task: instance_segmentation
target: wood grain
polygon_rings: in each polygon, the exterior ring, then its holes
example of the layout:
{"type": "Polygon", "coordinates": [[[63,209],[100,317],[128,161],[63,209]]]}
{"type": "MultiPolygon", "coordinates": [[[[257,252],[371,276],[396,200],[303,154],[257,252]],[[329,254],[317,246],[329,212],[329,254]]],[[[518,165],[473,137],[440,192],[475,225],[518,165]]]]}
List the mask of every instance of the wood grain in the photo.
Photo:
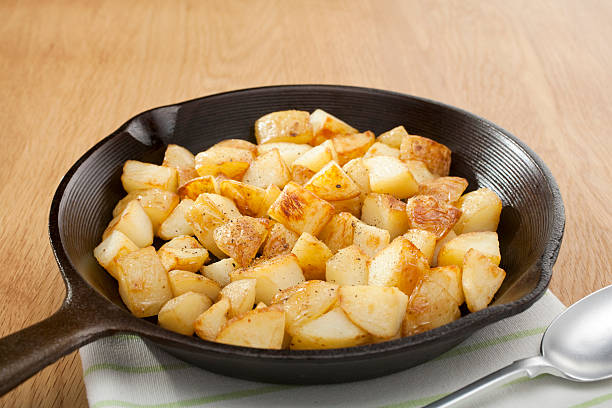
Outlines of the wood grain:
{"type": "MultiPolygon", "coordinates": [[[[0,258],[4,265],[0,278],[0,337],[45,318],[58,307],[65,292],[48,244],[46,223],[52,195],[64,172],[84,151],[136,113],[152,107],[227,90],[273,84],[318,83],[358,85],[388,89],[443,101],[484,116],[519,136],[547,162],[561,187],[566,206],[567,221],[565,238],[550,287],[567,305],[611,282],[612,217],[607,205],[612,193],[612,125],[612,45],[612,2],[559,0],[535,1],[348,1],[102,1],[5,1],[0,2],[0,123],[3,129],[0,153],[0,201],[0,258]]],[[[0,399],[0,405],[10,407],[34,406],[47,407],[87,405],[78,354],[73,353],[0,399]]]]}

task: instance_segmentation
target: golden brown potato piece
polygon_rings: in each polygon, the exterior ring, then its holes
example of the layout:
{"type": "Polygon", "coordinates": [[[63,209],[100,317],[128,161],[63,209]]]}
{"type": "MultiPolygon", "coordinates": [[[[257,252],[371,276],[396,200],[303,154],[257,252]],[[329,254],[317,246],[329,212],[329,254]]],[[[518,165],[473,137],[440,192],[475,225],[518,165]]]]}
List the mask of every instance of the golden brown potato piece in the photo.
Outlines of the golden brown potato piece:
{"type": "Polygon", "coordinates": [[[185,215],[194,202],[192,199],[184,199],[174,208],[170,214],[161,224],[157,233],[160,238],[167,240],[183,235],[194,235],[194,230],[185,218],[185,215]]]}
{"type": "Polygon", "coordinates": [[[362,209],[361,220],[370,225],[389,231],[391,240],[406,232],[409,226],[408,216],[406,212],[406,204],[392,196],[387,194],[371,193],[365,196],[362,209]]]}
{"type": "Polygon", "coordinates": [[[222,175],[232,179],[238,179],[242,177],[247,170],[251,162],[254,158],[254,153],[248,150],[233,147],[213,146],[207,150],[197,154],[195,158],[195,168],[200,176],[212,175],[213,176],[222,175]]]}
{"type": "Polygon", "coordinates": [[[369,261],[369,272],[368,285],[377,286],[397,287],[409,297],[412,292],[429,268],[426,258],[423,255],[411,241],[401,235],[395,239],[390,245],[383,249],[374,257],[369,261]]]}
{"type": "Polygon", "coordinates": [[[123,255],[132,252],[136,251],[140,248],[135,244],[124,234],[120,231],[114,231],[94,249],[94,256],[101,266],[116,279],[118,279],[117,263],[117,259],[123,255]]]}
{"type": "Polygon", "coordinates": [[[364,253],[370,257],[374,256],[381,250],[389,245],[390,239],[389,231],[357,221],[354,225],[353,239],[352,243],[358,246],[364,253]]]}
{"type": "Polygon", "coordinates": [[[434,251],[433,257],[433,261],[429,264],[432,266],[437,266],[438,264],[438,256],[441,248],[448,242],[457,237],[457,234],[453,231],[451,230],[445,237],[437,241],[434,251]]]}
{"type": "Polygon", "coordinates": [[[332,252],[330,250],[324,243],[305,231],[299,238],[291,251],[296,257],[306,280],[316,279],[323,280],[325,279],[325,274],[326,262],[332,256],[332,252]]]}
{"type": "Polygon", "coordinates": [[[282,192],[280,188],[273,184],[266,188],[264,197],[258,217],[268,217],[268,211],[271,206],[276,200],[281,193],[282,192]]]}
{"type": "Polygon", "coordinates": [[[221,141],[214,145],[218,147],[228,147],[241,149],[249,151],[254,154],[257,154],[257,145],[242,139],[227,139],[221,141]]]}
{"type": "Polygon", "coordinates": [[[376,193],[390,194],[399,199],[410,197],[418,192],[418,185],[415,180],[406,164],[395,158],[387,156],[375,156],[363,160],[364,164],[368,171],[370,186],[372,191],[376,193]]]}
{"type": "Polygon", "coordinates": [[[289,169],[279,153],[278,149],[272,149],[256,158],[251,164],[249,168],[244,175],[242,182],[264,189],[273,184],[281,188],[285,186],[292,178],[290,169],[289,169]]]}
{"type": "Polygon", "coordinates": [[[447,235],[461,216],[461,211],[447,202],[438,200],[431,196],[426,196],[421,195],[410,198],[407,203],[406,209],[410,227],[429,231],[433,233],[440,239],[447,235]]]}
{"type": "Polygon", "coordinates": [[[214,341],[221,329],[227,323],[230,307],[230,302],[228,298],[222,298],[201,314],[196,320],[194,324],[195,334],[199,337],[205,340],[214,341]]]}
{"type": "Polygon", "coordinates": [[[158,254],[165,269],[168,271],[175,269],[179,269],[193,272],[197,272],[201,268],[203,264],[209,260],[209,255],[207,250],[200,245],[196,239],[190,236],[179,236],[167,242],[158,249],[158,254]]]}
{"type": "Polygon", "coordinates": [[[451,162],[451,150],[444,145],[425,137],[413,135],[410,135],[403,139],[400,148],[400,160],[418,160],[423,161],[431,172],[440,176],[448,176],[451,162]]]}
{"type": "Polygon", "coordinates": [[[162,166],[176,169],[178,174],[178,186],[182,185],[191,179],[199,175],[195,169],[195,156],[188,150],[183,147],[173,144],[169,144],[166,149],[166,150],[162,166]]]}
{"type": "Polygon", "coordinates": [[[167,273],[174,298],[188,292],[193,292],[205,295],[214,302],[217,298],[221,289],[219,284],[211,279],[207,278],[203,276],[189,271],[179,270],[172,270],[167,273]]]}
{"type": "Polygon", "coordinates": [[[134,244],[141,248],[151,245],[153,242],[153,226],[149,217],[138,200],[132,200],[127,205],[123,211],[119,215],[112,219],[102,235],[103,240],[115,231],[119,231],[126,235],[134,244]]]}
{"type": "Polygon", "coordinates": [[[160,166],[149,163],[145,163],[133,160],[129,160],[124,163],[121,179],[124,188],[126,192],[130,193],[134,191],[145,190],[153,188],[157,188],[173,192],[177,192],[178,182],[178,174],[176,169],[170,167],[160,166]]]}
{"type": "Polygon", "coordinates": [[[332,138],[337,135],[357,133],[359,132],[357,130],[338,118],[320,109],[316,109],[310,116],[310,121],[313,131],[313,139],[310,143],[314,146],[319,145],[327,140],[332,138]]]}
{"type": "Polygon", "coordinates": [[[262,260],[249,267],[238,269],[230,273],[232,282],[244,279],[256,279],[256,302],[263,302],[269,305],[274,295],[280,291],[303,282],[305,279],[296,256],[292,254],[288,254],[262,260]]]}
{"type": "Polygon", "coordinates": [[[119,289],[119,293],[124,303],[133,315],[139,317],[147,317],[157,315],[164,304],[172,298],[172,293],[166,272],[156,252],[154,247],[150,246],[145,248],[122,255],[117,260],[117,266],[119,289]]]}
{"type": "Polygon", "coordinates": [[[126,195],[123,199],[118,202],[113,211],[113,217],[118,216],[126,207],[129,202],[137,199],[151,220],[154,231],[157,232],[161,223],[170,215],[173,210],[179,203],[179,197],[176,193],[156,188],[134,191],[126,195]]]}
{"type": "Polygon", "coordinates": [[[340,212],[332,216],[330,220],[320,232],[319,237],[328,247],[334,254],[339,250],[353,244],[355,224],[360,221],[356,217],[349,213],[345,212],[340,212]]]}
{"type": "Polygon", "coordinates": [[[374,132],[367,131],[363,133],[345,134],[337,135],[331,139],[331,140],[338,155],[338,164],[342,166],[346,163],[353,159],[363,156],[374,142],[375,138],[374,132]]]}
{"type": "Polygon", "coordinates": [[[469,249],[465,255],[463,263],[462,285],[466,303],[468,308],[472,313],[486,308],[491,301],[505,279],[505,271],[496,265],[486,256],[475,249],[469,249]]]}
{"type": "Polygon", "coordinates": [[[379,135],[377,139],[377,142],[383,143],[393,148],[398,149],[401,147],[401,143],[403,139],[409,136],[409,135],[404,126],[398,126],[390,130],[379,135]]]}
{"type": "Polygon", "coordinates": [[[427,167],[424,162],[417,160],[403,160],[403,161],[409,169],[417,183],[420,184],[426,183],[436,179],[438,176],[431,173],[427,167]]]}
{"type": "Polygon", "coordinates": [[[361,195],[350,199],[345,200],[333,201],[328,202],[333,205],[336,213],[347,212],[353,215],[358,218],[361,218],[362,199],[361,195]]]}
{"type": "Polygon", "coordinates": [[[230,283],[230,272],[237,268],[237,263],[231,258],[226,258],[211,264],[203,266],[200,271],[202,275],[218,283],[220,287],[224,287],[230,283]]]}
{"type": "Polygon", "coordinates": [[[431,232],[423,230],[417,229],[409,229],[403,236],[411,241],[423,254],[428,260],[430,267],[433,263],[435,249],[437,241],[437,236],[431,232]]]}
{"type": "Polygon", "coordinates": [[[359,188],[362,195],[369,194],[371,190],[368,171],[364,164],[362,158],[357,158],[350,161],[343,166],[343,169],[353,180],[359,188]]]}
{"type": "Polygon", "coordinates": [[[213,235],[217,247],[227,255],[235,260],[239,266],[247,266],[252,261],[267,237],[268,231],[266,227],[259,219],[245,216],[241,216],[233,219],[215,229],[213,235]]]}
{"type": "Polygon", "coordinates": [[[320,316],[328,311],[331,307],[335,305],[338,299],[338,285],[319,280],[310,280],[284,290],[275,295],[272,300],[272,305],[277,305],[285,312],[286,320],[285,318],[286,329],[289,334],[294,333],[294,329],[303,324],[320,316]]]}
{"type": "Polygon", "coordinates": [[[230,309],[229,313],[230,317],[240,315],[252,309],[255,303],[256,291],[256,283],[255,279],[243,279],[229,283],[220,292],[220,299],[227,298],[230,302],[230,309]]]}
{"type": "Polygon", "coordinates": [[[302,144],[283,142],[278,142],[276,143],[270,143],[262,144],[257,146],[257,151],[258,155],[262,155],[269,151],[273,149],[278,149],[280,155],[286,165],[290,167],[296,159],[308,151],[313,147],[307,144],[302,144]]]}
{"type": "Polygon", "coordinates": [[[195,177],[191,179],[184,184],[179,187],[178,192],[181,200],[188,198],[192,200],[196,200],[199,195],[203,193],[212,193],[219,194],[220,190],[217,181],[215,177],[211,175],[207,175],[205,176],[195,177]]]}
{"type": "Polygon", "coordinates": [[[274,223],[267,238],[262,250],[262,256],[265,258],[269,258],[281,255],[289,254],[300,236],[279,223],[274,223]]]}
{"type": "Polygon", "coordinates": [[[440,201],[445,201],[451,203],[455,203],[461,196],[469,184],[466,179],[459,177],[451,177],[447,176],[435,179],[435,180],[424,183],[419,186],[419,195],[425,195],[432,196],[440,201]]]}
{"type": "Polygon", "coordinates": [[[325,279],[331,283],[335,283],[342,286],[365,285],[368,283],[368,270],[367,263],[369,258],[357,245],[352,245],[345,248],[340,249],[337,253],[327,260],[326,265],[325,279]]]}
{"type": "Polygon", "coordinates": [[[308,112],[293,110],[279,111],[270,113],[259,118],[255,123],[255,136],[258,144],[277,142],[286,142],[303,144],[311,142],[313,135],[312,127],[309,120],[310,116],[308,112]]]}
{"type": "Polygon", "coordinates": [[[332,216],[334,212],[334,207],[326,201],[320,198],[313,193],[307,190],[298,184],[291,182],[286,185],[281,194],[268,210],[268,215],[273,219],[281,223],[293,231],[300,234],[306,232],[316,236],[329,220],[332,216]]]}
{"type": "Polygon", "coordinates": [[[311,177],[328,163],[333,160],[337,162],[338,158],[337,153],[331,141],[325,141],[324,143],[309,150],[295,160],[291,166],[291,171],[294,181],[300,184],[303,184],[308,181],[311,177]]]}
{"type": "Polygon", "coordinates": [[[312,192],[324,200],[332,201],[347,200],[359,196],[360,192],[359,188],[354,182],[342,169],[335,161],[331,161],[315,174],[312,177],[308,182],[304,184],[304,188],[312,192]]]}
{"type": "Polygon", "coordinates": [[[267,192],[261,188],[241,182],[233,180],[223,180],[220,185],[220,194],[233,200],[236,206],[243,215],[256,217],[260,213],[267,192]]]}
{"type": "Polygon", "coordinates": [[[454,321],[460,317],[460,312],[455,299],[446,290],[436,283],[425,278],[414,291],[409,301],[405,317],[402,326],[402,336],[409,336],[424,332],[454,321]]]}
{"type": "Polygon", "coordinates": [[[292,337],[290,348],[298,350],[309,349],[326,349],[357,346],[367,343],[371,338],[369,334],[351,321],[340,307],[336,307],[328,312],[296,328],[292,337]]]}
{"type": "Polygon", "coordinates": [[[398,289],[394,287],[360,286],[346,286],[339,289],[339,295],[340,305],[348,317],[357,325],[371,334],[378,337],[390,337],[397,333],[402,324],[408,302],[408,296],[398,289]]]}
{"type": "Polygon", "coordinates": [[[487,188],[481,188],[477,190],[466,194],[461,198],[457,204],[462,209],[462,215],[455,225],[454,229],[457,234],[472,232],[489,231],[496,231],[497,229],[502,209],[502,203],[499,197],[491,190],[487,188]]]}
{"type": "Polygon", "coordinates": [[[158,324],[165,329],[189,336],[194,335],[194,323],[199,316],[210,307],[212,303],[209,298],[201,294],[192,292],[187,292],[168,301],[161,309],[158,316],[158,324]]]}
{"type": "Polygon", "coordinates": [[[377,156],[386,156],[400,159],[399,158],[400,153],[398,149],[391,147],[384,143],[376,142],[370,146],[370,147],[366,152],[363,157],[364,159],[377,156]]]}
{"type": "Polygon", "coordinates": [[[217,342],[239,346],[268,349],[281,349],[283,342],[285,322],[285,315],[283,311],[276,308],[268,307],[255,309],[229,320],[220,331],[216,339],[217,342]]]}
{"type": "Polygon", "coordinates": [[[449,292],[457,302],[458,305],[464,304],[465,298],[462,286],[462,269],[456,265],[448,265],[429,269],[429,270],[426,274],[426,278],[438,284],[449,292]]]}
{"type": "Polygon", "coordinates": [[[224,224],[230,220],[241,216],[239,211],[231,199],[216,194],[202,193],[185,214],[185,218],[192,227],[196,236],[201,244],[212,253],[219,258],[226,258],[225,253],[218,248],[213,235],[215,229],[224,224]]]}
{"type": "Polygon", "coordinates": [[[455,238],[447,242],[440,250],[437,261],[438,266],[456,265],[462,268],[464,257],[468,250],[474,248],[489,258],[494,265],[499,265],[501,258],[500,254],[498,236],[496,232],[488,232],[472,232],[459,235],[455,238]]]}

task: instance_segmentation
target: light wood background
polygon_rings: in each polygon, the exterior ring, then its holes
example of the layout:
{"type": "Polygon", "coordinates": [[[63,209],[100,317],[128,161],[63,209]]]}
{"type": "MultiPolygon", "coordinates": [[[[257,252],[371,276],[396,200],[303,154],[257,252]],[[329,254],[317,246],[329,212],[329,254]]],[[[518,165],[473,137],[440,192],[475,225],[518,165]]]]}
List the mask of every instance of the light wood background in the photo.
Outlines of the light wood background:
{"type": "MultiPolygon", "coordinates": [[[[47,220],[51,197],[63,174],[83,152],[132,116],[148,108],[227,90],[271,84],[318,83],[357,85],[393,90],[435,99],[472,111],[506,128],[530,145],[548,163],[560,186],[565,201],[567,217],[565,238],[550,287],[567,305],[612,281],[612,219],[609,208],[612,189],[612,2],[561,0],[538,1],[354,1],[152,1],[38,1],[0,0],[0,261],[0,337],[48,317],[61,303],[65,291],[47,240],[47,220]]],[[[79,356],[74,352],[0,399],[3,407],[87,405],[79,356]]]]}

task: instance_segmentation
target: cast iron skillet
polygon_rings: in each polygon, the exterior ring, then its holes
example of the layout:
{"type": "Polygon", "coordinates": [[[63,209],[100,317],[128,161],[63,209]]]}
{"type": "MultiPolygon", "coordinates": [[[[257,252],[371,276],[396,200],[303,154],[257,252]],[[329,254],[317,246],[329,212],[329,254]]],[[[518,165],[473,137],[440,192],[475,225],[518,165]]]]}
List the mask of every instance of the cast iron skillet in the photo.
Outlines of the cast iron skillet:
{"type": "Polygon", "coordinates": [[[264,382],[301,384],[346,382],[381,376],[411,367],[431,359],[458,344],[480,328],[525,310],[545,293],[560,246],[564,228],[564,208],[559,190],[549,170],[537,155],[515,137],[497,126],[465,111],[432,101],[392,92],[363,88],[339,86],[301,85],[257,88],[224,93],[147,111],[133,118],[84,154],[64,176],[52,201],[49,222],[50,241],[66,286],[67,295],[61,308],[46,320],[0,340],[0,396],[60,357],[95,339],[121,332],[134,333],[181,359],[217,373],[264,382]],[[313,351],[262,350],[218,344],[166,331],[151,322],[131,316],[118,295],[116,282],[96,262],[91,254],[111,216],[112,208],[124,194],[120,181],[122,164],[129,159],[160,163],[167,143],[177,143],[197,153],[225,138],[253,139],[253,123],[259,116],[276,110],[295,109],[311,111],[320,107],[362,130],[372,130],[377,134],[401,124],[411,133],[426,136],[449,146],[453,150],[451,174],[464,177],[470,182],[470,188],[489,187],[501,197],[504,205],[499,230],[503,267],[507,272],[507,277],[491,307],[476,313],[468,314],[452,323],[425,333],[384,343],[342,349],[313,351]]]}

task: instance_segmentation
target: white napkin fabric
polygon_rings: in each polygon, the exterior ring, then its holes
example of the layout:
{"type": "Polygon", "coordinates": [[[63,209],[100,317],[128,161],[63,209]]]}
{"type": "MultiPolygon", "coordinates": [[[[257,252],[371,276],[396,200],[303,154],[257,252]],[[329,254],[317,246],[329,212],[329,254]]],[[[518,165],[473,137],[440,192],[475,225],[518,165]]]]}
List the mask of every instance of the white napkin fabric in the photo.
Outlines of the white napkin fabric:
{"type": "MultiPolygon", "coordinates": [[[[517,360],[538,354],[541,337],[549,323],[565,308],[552,293],[548,292],[527,311],[482,329],[454,349],[429,362],[402,372],[376,379],[335,385],[297,386],[276,385],[246,381],[218,375],[190,365],[169,355],[156,347],[147,345],[136,335],[119,335],[99,340],[80,349],[88,400],[91,407],[153,408],[204,407],[396,407],[408,408],[420,407],[477,379],[517,360]]],[[[590,383],[577,383],[542,374],[534,379],[519,379],[474,397],[460,406],[505,408],[524,407],[581,407],[612,407],[612,380],[590,383]]]]}

